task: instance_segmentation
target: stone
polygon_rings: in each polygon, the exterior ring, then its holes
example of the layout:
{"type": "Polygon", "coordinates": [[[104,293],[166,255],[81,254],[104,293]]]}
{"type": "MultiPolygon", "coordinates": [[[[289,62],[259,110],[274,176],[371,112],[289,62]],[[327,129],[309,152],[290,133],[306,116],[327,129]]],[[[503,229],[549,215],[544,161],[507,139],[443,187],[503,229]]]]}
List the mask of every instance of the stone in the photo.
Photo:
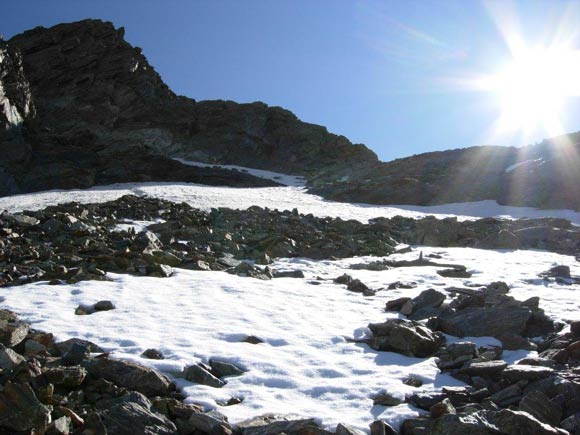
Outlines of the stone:
{"type": "Polygon", "coordinates": [[[437,272],[440,276],[448,278],[470,278],[472,275],[472,273],[466,271],[466,270],[458,268],[455,268],[451,269],[446,269],[438,271],[437,272]]]}
{"type": "Polygon", "coordinates": [[[447,398],[443,400],[430,407],[430,416],[435,419],[440,417],[446,414],[455,414],[456,410],[449,399],[447,398]]]}
{"type": "Polygon", "coordinates": [[[98,312],[99,311],[105,311],[112,310],[116,308],[114,304],[111,301],[107,300],[103,300],[94,304],[94,310],[98,312]]]}
{"type": "Polygon", "coordinates": [[[51,422],[47,429],[46,435],[69,435],[72,431],[72,421],[70,417],[66,416],[63,416],[51,422]]]}
{"type": "Polygon", "coordinates": [[[186,380],[199,384],[206,385],[215,388],[219,388],[223,387],[226,383],[213,375],[212,373],[200,365],[194,365],[185,367],[183,375],[186,380]]]}
{"type": "Polygon", "coordinates": [[[33,428],[41,432],[44,432],[51,420],[50,409],[39,401],[31,387],[27,384],[19,384],[8,381],[4,385],[3,391],[0,392],[0,427],[6,428],[16,432],[23,431],[29,431],[33,428]]]}
{"type": "Polygon", "coordinates": [[[23,322],[18,321],[8,322],[0,320],[0,343],[8,347],[14,347],[21,343],[25,339],[29,332],[29,325],[23,322]]]}
{"type": "Polygon", "coordinates": [[[337,435],[364,435],[364,432],[344,424],[340,423],[339,423],[336,428],[335,433],[337,435]]]}
{"type": "Polygon", "coordinates": [[[48,348],[44,345],[34,340],[29,339],[25,341],[25,353],[24,351],[25,356],[33,356],[46,353],[48,348]]]}
{"type": "Polygon", "coordinates": [[[575,435],[579,433],[580,433],[580,413],[576,413],[576,414],[570,416],[561,421],[560,426],[571,434],[575,435]]]}
{"type": "Polygon", "coordinates": [[[273,275],[275,279],[276,278],[305,278],[305,277],[304,273],[300,270],[294,270],[292,271],[275,271],[273,275]]]}
{"type": "Polygon", "coordinates": [[[508,380],[513,383],[522,380],[533,381],[548,377],[554,373],[554,369],[547,367],[518,364],[516,365],[512,365],[506,368],[501,374],[503,378],[508,380]]]}
{"type": "Polygon", "coordinates": [[[388,406],[396,406],[404,402],[402,400],[395,396],[387,392],[382,392],[373,397],[373,405],[388,406]]]}
{"type": "Polygon", "coordinates": [[[494,360],[492,361],[473,361],[468,364],[464,367],[459,370],[460,373],[466,374],[471,376],[490,377],[496,376],[503,372],[509,364],[501,360],[494,360]]]}
{"type": "Polygon", "coordinates": [[[155,349],[147,349],[140,355],[144,358],[157,360],[161,360],[165,358],[164,357],[163,354],[159,351],[155,349]]]}
{"type": "Polygon", "coordinates": [[[548,398],[545,394],[538,390],[531,391],[524,395],[524,396],[519,404],[519,409],[528,413],[540,421],[553,426],[558,426],[562,418],[562,407],[548,398]]]}
{"type": "Polygon", "coordinates": [[[216,377],[219,378],[230,376],[239,376],[244,375],[245,371],[233,364],[212,359],[210,359],[209,364],[210,365],[212,374],[216,377]]]}
{"type": "Polygon", "coordinates": [[[371,423],[370,428],[371,435],[398,435],[398,432],[391,426],[386,422],[384,421],[378,420],[371,423]]]}
{"type": "Polygon", "coordinates": [[[529,341],[525,338],[520,335],[513,333],[507,332],[495,337],[502,342],[502,348],[506,350],[521,350],[519,349],[528,350],[537,350],[537,346],[529,341]]]}
{"type": "Polygon", "coordinates": [[[85,379],[87,375],[87,371],[85,368],[78,366],[69,367],[54,367],[43,370],[43,374],[49,383],[56,385],[60,385],[71,389],[79,387],[85,379]]]}
{"type": "Polygon", "coordinates": [[[541,422],[536,419],[531,415],[526,412],[505,409],[496,413],[493,420],[495,424],[501,432],[510,435],[528,434],[541,435],[565,435],[567,432],[541,422]]]}
{"type": "Polygon", "coordinates": [[[220,426],[231,429],[227,417],[220,413],[216,411],[212,411],[205,413],[192,413],[187,423],[195,430],[204,433],[216,433],[216,431],[220,426]]]}
{"type": "Polygon", "coordinates": [[[457,342],[451,343],[446,346],[446,349],[449,353],[452,359],[455,359],[463,356],[472,357],[477,357],[478,355],[477,345],[472,342],[463,341],[465,342],[457,342]]]}
{"type": "Polygon", "coordinates": [[[473,435],[495,435],[499,432],[493,423],[489,421],[489,418],[485,411],[479,411],[468,414],[445,414],[434,420],[429,432],[425,433],[431,435],[464,435],[468,434],[473,435]]]}
{"type": "Polygon", "coordinates": [[[417,376],[413,375],[410,375],[402,381],[405,385],[407,385],[418,388],[422,386],[423,384],[423,380],[417,376]]]}
{"type": "Polygon", "coordinates": [[[580,337],[580,321],[574,321],[570,323],[570,329],[572,333],[573,334],[578,337],[580,337]]]}
{"type": "Polygon", "coordinates": [[[495,393],[491,396],[491,400],[499,406],[501,407],[505,407],[519,403],[522,397],[523,392],[521,388],[518,384],[514,384],[507,387],[495,393]]]}
{"type": "Polygon", "coordinates": [[[408,297],[402,297],[397,299],[389,301],[386,304],[385,310],[388,311],[400,311],[403,306],[412,299],[408,297]]]}
{"type": "Polygon", "coordinates": [[[4,345],[0,344],[0,369],[7,371],[12,370],[27,360],[24,357],[13,350],[4,346],[4,345]]]}
{"type": "Polygon", "coordinates": [[[107,432],[111,434],[120,433],[128,435],[177,435],[177,428],[168,418],[151,410],[136,402],[122,402],[102,412],[100,418],[107,432]]]}
{"type": "Polygon", "coordinates": [[[553,267],[547,271],[542,273],[541,276],[550,277],[561,278],[565,278],[569,279],[571,278],[570,267],[565,265],[561,265],[553,267]]]}
{"type": "Polygon", "coordinates": [[[524,332],[527,322],[531,316],[531,309],[524,307],[497,306],[486,308],[468,308],[452,312],[445,312],[438,319],[437,325],[442,332],[459,337],[470,336],[500,336],[506,333],[513,333],[520,334],[524,332]]]}
{"type": "Polygon", "coordinates": [[[62,359],[63,364],[68,365],[74,365],[82,363],[86,359],[90,356],[89,346],[84,343],[80,342],[74,342],[68,351],[63,354],[62,359]]]}
{"type": "Polygon", "coordinates": [[[447,398],[447,395],[439,392],[418,392],[407,397],[407,401],[424,410],[429,410],[431,407],[447,398]]]}
{"type": "Polygon", "coordinates": [[[256,345],[259,344],[263,343],[264,341],[258,337],[251,335],[250,335],[246,337],[241,341],[243,342],[256,345]]]}
{"type": "Polygon", "coordinates": [[[443,343],[444,339],[419,323],[411,321],[406,321],[399,319],[390,319],[385,322],[378,324],[368,324],[373,336],[370,342],[370,346],[376,350],[397,352],[406,355],[418,357],[426,357],[434,354],[443,343]]]}
{"type": "Polygon", "coordinates": [[[283,433],[287,435],[291,435],[308,434],[308,430],[320,428],[314,419],[305,419],[288,415],[267,414],[242,421],[237,426],[242,435],[279,435],[283,433]]]}
{"type": "Polygon", "coordinates": [[[112,382],[121,387],[140,392],[147,396],[166,395],[174,388],[168,378],[152,369],[135,364],[130,362],[105,358],[99,358],[90,361],[87,368],[91,375],[105,379],[112,382]]]}
{"type": "Polygon", "coordinates": [[[64,354],[72,350],[72,349],[75,344],[87,349],[91,353],[102,353],[105,351],[101,347],[87,340],[80,339],[76,338],[71,338],[71,339],[61,342],[55,344],[60,353],[64,354]]]}

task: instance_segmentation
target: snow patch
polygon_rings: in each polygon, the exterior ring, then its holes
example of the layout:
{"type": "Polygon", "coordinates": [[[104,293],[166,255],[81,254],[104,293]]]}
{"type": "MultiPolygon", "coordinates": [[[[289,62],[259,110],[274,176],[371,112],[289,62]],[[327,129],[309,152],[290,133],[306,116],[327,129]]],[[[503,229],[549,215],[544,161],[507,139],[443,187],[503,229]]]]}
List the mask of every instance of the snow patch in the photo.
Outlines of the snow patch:
{"type": "Polygon", "coordinates": [[[192,166],[209,168],[216,167],[224,169],[236,170],[242,172],[261,178],[271,180],[283,185],[297,187],[305,187],[305,181],[304,177],[284,174],[276,172],[251,168],[235,165],[226,165],[210,164],[187,160],[180,158],[172,158],[175,160],[185,165],[192,166]]]}
{"type": "Polygon", "coordinates": [[[544,158],[539,158],[537,159],[532,159],[516,163],[509,166],[505,169],[505,173],[509,173],[516,169],[516,168],[529,164],[533,162],[539,162],[539,165],[543,163],[544,158]]]}

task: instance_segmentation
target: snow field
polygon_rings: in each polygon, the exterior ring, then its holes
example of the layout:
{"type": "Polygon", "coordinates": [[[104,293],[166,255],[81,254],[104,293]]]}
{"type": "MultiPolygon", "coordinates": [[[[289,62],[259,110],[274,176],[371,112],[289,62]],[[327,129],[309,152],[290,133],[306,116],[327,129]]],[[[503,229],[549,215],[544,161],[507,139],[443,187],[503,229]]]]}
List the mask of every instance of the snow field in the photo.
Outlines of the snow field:
{"type": "Polygon", "coordinates": [[[0,209],[12,212],[27,210],[38,210],[54,204],[74,201],[83,203],[111,201],[125,195],[151,196],[177,202],[185,202],[196,208],[204,210],[220,207],[226,207],[236,209],[246,209],[253,205],[281,210],[290,210],[297,208],[302,213],[323,217],[327,216],[358,220],[364,222],[377,217],[393,217],[398,215],[413,218],[422,218],[429,215],[434,215],[439,218],[456,217],[460,220],[472,220],[484,217],[522,218],[557,217],[568,219],[576,225],[580,225],[580,212],[569,210],[542,210],[526,207],[499,206],[495,201],[486,201],[428,206],[399,205],[383,206],[334,202],[325,200],[319,196],[307,193],[303,187],[239,188],[207,186],[185,183],[127,183],[96,187],[84,190],[55,190],[0,198],[0,209]]]}
{"type": "MultiPolygon", "coordinates": [[[[573,257],[534,251],[489,251],[460,248],[435,248],[421,247],[410,253],[394,255],[396,259],[416,259],[420,249],[425,256],[434,253],[442,256],[439,262],[464,264],[475,274],[469,279],[440,278],[434,267],[401,268],[384,271],[352,270],[349,265],[378,260],[373,256],[330,261],[317,261],[301,258],[279,260],[272,266],[279,270],[303,270],[306,279],[283,278],[266,281],[239,277],[222,272],[205,272],[176,269],[175,275],[166,279],[109,274],[110,282],[88,281],[66,286],[51,286],[41,283],[2,289],[3,307],[14,310],[37,329],[53,332],[59,340],[77,337],[94,341],[119,358],[131,360],[159,369],[172,377],[190,402],[218,409],[234,423],[267,412],[290,413],[317,418],[330,430],[341,421],[368,432],[368,424],[379,417],[397,426],[406,418],[417,415],[417,410],[405,404],[394,407],[373,406],[371,396],[383,390],[401,398],[414,391],[461,384],[457,380],[439,373],[434,359],[409,358],[395,353],[374,351],[365,345],[348,342],[348,338],[364,338],[368,333],[367,324],[398,315],[383,312],[386,301],[402,296],[413,296],[428,288],[444,289],[450,286],[483,285],[502,279],[512,287],[511,292],[518,300],[540,295],[542,307],[552,316],[564,319],[580,319],[579,304],[573,296],[580,286],[562,286],[537,279],[537,274],[559,263],[570,266],[573,274],[580,275],[580,268],[573,257]],[[188,365],[211,358],[234,363],[249,371],[242,376],[229,378],[226,387],[219,389],[193,384],[177,376],[188,365]],[[376,296],[367,297],[347,291],[345,287],[333,283],[332,279],[346,272],[377,290],[395,281],[416,282],[417,288],[379,291],[376,296]],[[106,299],[113,301],[117,309],[86,316],[76,316],[73,311],[81,303],[89,304],[106,299]],[[146,348],[158,348],[167,359],[159,361],[139,357],[146,348]],[[420,376],[425,384],[419,389],[407,386],[401,381],[411,374],[420,376]],[[241,404],[225,407],[216,404],[231,397],[244,398],[241,404]],[[248,334],[260,337],[265,343],[255,345],[241,342],[248,334]]],[[[511,362],[525,356],[527,352],[506,352],[504,356],[511,362]]],[[[490,338],[477,338],[478,343],[498,342],[490,338]]]]}

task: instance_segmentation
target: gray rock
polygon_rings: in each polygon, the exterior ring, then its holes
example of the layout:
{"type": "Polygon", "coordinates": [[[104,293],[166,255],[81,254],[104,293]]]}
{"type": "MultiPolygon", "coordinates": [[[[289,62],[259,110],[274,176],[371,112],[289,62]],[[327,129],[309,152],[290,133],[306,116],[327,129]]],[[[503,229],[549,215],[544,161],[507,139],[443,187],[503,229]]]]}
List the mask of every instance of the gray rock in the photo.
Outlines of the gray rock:
{"type": "Polygon", "coordinates": [[[477,345],[472,342],[457,342],[449,344],[446,347],[447,353],[448,351],[452,359],[456,359],[456,358],[464,356],[471,357],[477,357],[478,355],[477,345]]]}
{"type": "Polygon", "coordinates": [[[27,384],[19,384],[8,381],[4,385],[3,391],[0,394],[0,426],[17,432],[22,431],[29,431],[33,428],[42,432],[47,428],[51,418],[50,413],[50,409],[39,401],[31,387],[27,384]]]}
{"type": "Polygon", "coordinates": [[[341,423],[339,423],[336,428],[335,434],[338,435],[364,435],[364,432],[341,423]]]}
{"type": "Polygon", "coordinates": [[[200,431],[204,433],[216,433],[216,429],[222,426],[225,428],[230,428],[227,417],[220,413],[216,411],[212,411],[205,413],[194,413],[189,417],[188,424],[190,426],[195,430],[200,431]]]}
{"type": "Polygon", "coordinates": [[[23,322],[19,321],[15,321],[9,322],[4,320],[0,320],[0,343],[8,347],[14,347],[21,343],[25,339],[28,334],[29,330],[29,325],[23,322]]]}
{"type": "Polygon", "coordinates": [[[538,390],[536,391],[531,391],[524,396],[519,404],[519,409],[528,413],[540,421],[553,426],[559,426],[562,416],[562,407],[548,398],[545,394],[538,390]]]}
{"type": "Polygon", "coordinates": [[[71,367],[54,367],[45,369],[43,373],[49,383],[56,385],[60,385],[71,389],[79,387],[85,379],[87,375],[87,371],[84,367],[77,366],[71,367]]]}
{"type": "Polygon", "coordinates": [[[508,365],[506,362],[499,360],[494,360],[492,361],[475,361],[471,362],[464,367],[459,370],[460,373],[466,374],[472,376],[488,377],[492,377],[498,375],[504,371],[508,365]]]}
{"type": "Polygon", "coordinates": [[[71,339],[61,342],[56,343],[57,349],[63,354],[70,351],[75,344],[80,345],[87,348],[88,351],[92,353],[102,353],[105,351],[101,347],[87,340],[80,339],[76,338],[71,338],[71,339]]]}
{"type": "Polygon", "coordinates": [[[507,409],[505,409],[498,412],[494,415],[494,422],[495,424],[501,432],[510,435],[531,434],[538,435],[569,435],[566,431],[551,426],[541,422],[526,412],[520,411],[514,411],[507,409]]]}
{"type": "Polygon", "coordinates": [[[507,387],[495,393],[491,396],[491,400],[499,406],[501,407],[505,407],[519,403],[521,399],[523,394],[522,389],[518,384],[514,384],[507,387]]]}
{"type": "Polygon", "coordinates": [[[404,402],[400,399],[387,392],[382,392],[373,397],[373,405],[388,406],[396,406],[404,402]]]}
{"type": "Polygon", "coordinates": [[[265,414],[267,415],[255,417],[236,424],[242,435],[279,435],[283,433],[287,435],[299,435],[304,433],[313,428],[318,429],[319,426],[314,419],[305,419],[288,415],[265,414]]]}
{"type": "Polygon", "coordinates": [[[430,416],[435,419],[440,417],[446,414],[455,414],[456,410],[449,399],[447,398],[442,401],[437,403],[430,408],[430,416]]]}
{"type": "Polygon", "coordinates": [[[215,376],[203,367],[199,365],[193,365],[185,368],[183,374],[184,378],[191,382],[192,382],[216,388],[222,388],[226,383],[215,376]]]}
{"type": "Polygon", "coordinates": [[[209,363],[212,373],[215,377],[220,378],[228,376],[240,376],[246,372],[233,364],[216,360],[210,359],[209,363]]]}
{"type": "Polygon", "coordinates": [[[430,435],[494,435],[498,434],[497,428],[489,421],[489,417],[485,411],[474,412],[476,413],[464,414],[446,414],[435,420],[431,428],[430,435]]]}
{"type": "Polygon", "coordinates": [[[147,396],[164,395],[168,394],[174,387],[168,378],[152,369],[128,362],[106,358],[100,358],[88,361],[88,370],[90,374],[110,381],[121,387],[140,392],[147,396]]]}
{"type": "Polygon", "coordinates": [[[4,346],[4,345],[0,344],[0,369],[5,370],[11,370],[13,369],[27,360],[24,357],[13,350],[4,346]]]}
{"type": "Polygon", "coordinates": [[[177,435],[177,429],[173,423],[163,415],[154,412],[135,402],[125,402],[114,406],[101,413],[101,420],[108,433],[113,434],[140,435],[177,435]]]}
{"type": "Polygon", "coordinates": [[[164,357],[162,353],[156,349],[147,349],[140,355],[144,358],[151,359],[160,360],[164,359],[164,357]]]}
{"type": "Polygon", "coordinates": [[[371,435],[398,435],[398,433],[394,428],[384,421],[378,420],[371,423],[370,428],[371,435]]]}
{"type": "Polygon", "coordinates": [[[434,354],[444,341],[443,337],[431,331],[431,330],[416,322],[397,319],[390,319],[385,322],[378,324],[370,324],[369,327],[373,335],[370,345],[376,350],[397,352],[406,355],[420,357],[426,357],[434,354]]]}
{"type": "Polygon", "coordinates": [[[460,337],[469,336],[500,336],[506,333],[513,333],[520,334],[524,332],[527,322],[531,316],[531,309],[517,306],[509,307],[496,306],[498,307],[480,308],[468,308],[452,312],[445,312],[438,319],[438,326],[440,330],[448,334],[460,337]]]}
{"type": "Polygon", "coordinates": [[[542,379],[548,377],[554,373],[554,369],[547,367],[528,365],[519,364],[515,365],[512,365],[506,368],[502,373],[502,377],[514,383],[521,380],[532,381],[542,379]]]}

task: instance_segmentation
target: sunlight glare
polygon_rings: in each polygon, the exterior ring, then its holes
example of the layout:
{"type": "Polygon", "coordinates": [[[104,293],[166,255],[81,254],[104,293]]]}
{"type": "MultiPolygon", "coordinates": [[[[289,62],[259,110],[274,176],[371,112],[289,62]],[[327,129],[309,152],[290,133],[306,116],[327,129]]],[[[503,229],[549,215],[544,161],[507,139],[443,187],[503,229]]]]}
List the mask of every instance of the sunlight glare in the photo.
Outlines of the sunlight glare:
{"type": "Polygon", "coordinates": [[[501,132],[516,131],[529,131],[541,126],[551,134],[556,135],[563,133],[560,121],[561,114],[568,98],[580,95],[580,51],[552,47],[529,49],[523,48],[513,55],[512,61],[498,72],[486,78],[483,86],[496,94],[500,112],[496,128],[501,132]]]}

